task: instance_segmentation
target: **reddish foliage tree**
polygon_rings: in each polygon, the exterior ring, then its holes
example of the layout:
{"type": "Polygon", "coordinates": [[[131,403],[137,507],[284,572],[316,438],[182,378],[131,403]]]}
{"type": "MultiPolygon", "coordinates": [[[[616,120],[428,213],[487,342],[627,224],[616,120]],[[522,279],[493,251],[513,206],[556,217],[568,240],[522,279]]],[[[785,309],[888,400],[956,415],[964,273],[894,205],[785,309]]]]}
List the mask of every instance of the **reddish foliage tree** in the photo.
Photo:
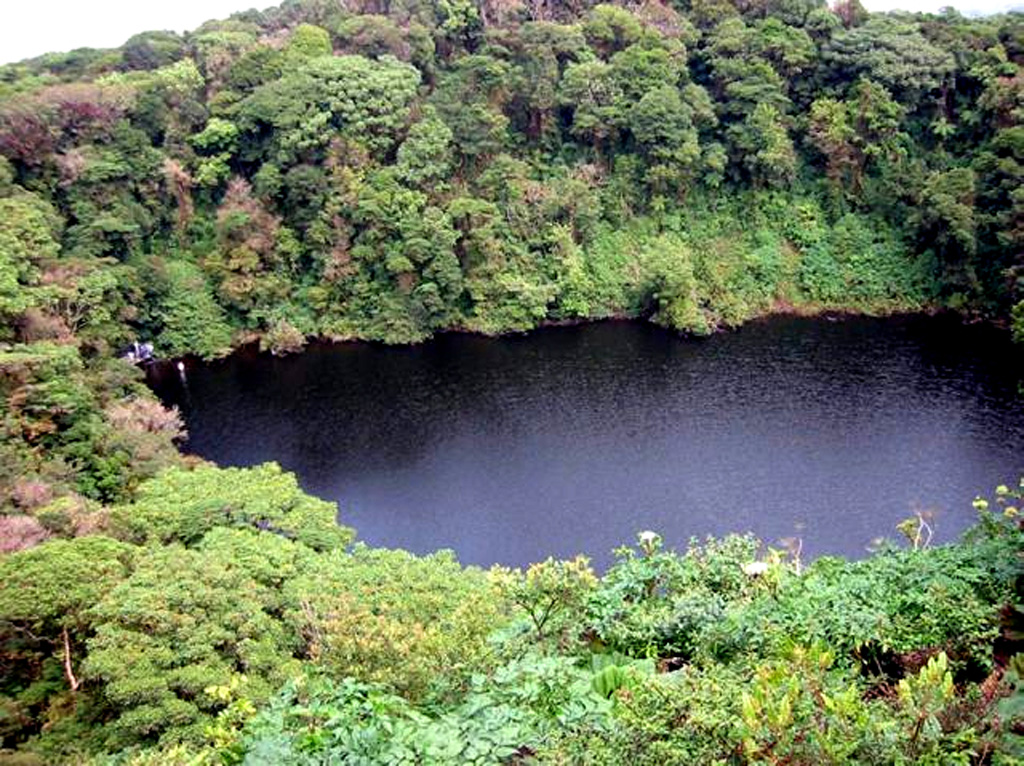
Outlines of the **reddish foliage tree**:
{"type": "Polygon", "coordinates": [[[37,520],[29,516],[0,516],[0,554],[10,553],[35,546],[49,538],[50,534],[37,520]]]}
{"type": "Polygon", "coordinates": [[[57,135],[47,115],[32,107],[15,107],[0,114],[0,153],[10,159],[31,167],[42,165],[55,149],[57,135]]]}

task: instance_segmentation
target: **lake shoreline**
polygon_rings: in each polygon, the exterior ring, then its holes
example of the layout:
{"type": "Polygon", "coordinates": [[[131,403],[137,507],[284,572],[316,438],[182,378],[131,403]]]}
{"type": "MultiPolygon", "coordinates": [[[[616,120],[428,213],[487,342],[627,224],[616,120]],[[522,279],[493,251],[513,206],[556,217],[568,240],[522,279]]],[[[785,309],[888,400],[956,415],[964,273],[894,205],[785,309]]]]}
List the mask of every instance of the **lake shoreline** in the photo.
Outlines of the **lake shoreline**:
{"type": "Polygon", "coordinates": [[[175,365],[179,362],[207,364],[230,358],[238,354],[265,354],[279,358],[300,354],[312,345],[369,344],[392,348],[404,348],[420,346],[446,335],[479,337],[492,339],[527,336],[536,332],[554,328],[576,327],[609,322],[639,322],[661,328],[682,338],[697,340],[739,330],[749,325],[777,317],[821,318],[830,321],[844,321],[852,318],[923,317],[956,317],[962,325],[986,325],[1010,333],[1007,321],[994,317],[983,317],[943,306],[925,305],[915,308],[902,306],[840,307],[828,305],[798,304],[778,300],[771,309],[754,314],[737,324],[723,324],[715,326],[706,335],[688,332],[652,321],[649,315],[621,313],[598,316],[543,320],[533,327],[521,330],[511,329],[494,332],[488,332],[465,326],[454,326],[442,329],[423,339],[398,343],[393,343],[351,335],[304,335],[302,346],[279,350],[264,347],[265,333],[252,331],[244,334],[237,343],[217,356],[205,359],[192,353],[169,357],[155,357],[147,364],[151,369],[175,365]]]}

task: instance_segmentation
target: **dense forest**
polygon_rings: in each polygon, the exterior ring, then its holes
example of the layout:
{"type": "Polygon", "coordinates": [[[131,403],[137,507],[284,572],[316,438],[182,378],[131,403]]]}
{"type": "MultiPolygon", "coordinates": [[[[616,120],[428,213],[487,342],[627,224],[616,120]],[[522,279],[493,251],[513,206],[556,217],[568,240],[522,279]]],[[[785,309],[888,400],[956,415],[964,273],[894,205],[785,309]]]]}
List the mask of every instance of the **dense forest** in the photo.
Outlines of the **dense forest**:
{"type": "Polygon", "coordinates": [[[218,764],[1024,764],[1024,531],[1020,522],[1024,483],[998,487],[961,543],[931,547],[924,517],[912,517],[868,559],[801,561],[798,544],[773,549],[748,536],[672,542],[646,531],[601,575],[583,557],[516,570],[463,568],[447,551],[424,557],[356,544],[342,509],[308,495],[277,465],[224,469],[179,453],[184,423],[155,400],[122,352],[148,342],[159,357],[218,357],[247,342],[284,354],[314,337],[412,343],[449,329],[495,334],[602,317],[641,317],[697,335],[773,312],[949,310],[1006,324],[1024,340],[1024,16],[869,14],[854,0],[646,0],[611,5],[545,0],[292,0],[185,33],[142,32],[116,50],[78,50],[0,66],[0,764],[218,764]]]}
{"type": "Polygon", "coordinates": [[[1024,17],[868,15],[852,0],[832,10],[816,0],[645,2],[629,5],[472,0],[313,1],[244,13],[187,34],[142,33],[115,51],[82,50],[0,67],[0,306],[8,339],[61,341],[72,335],[92,349],[116,348],[136,339],[153,342],[159,354],[213,356],[256,337],[273,351],[293,349],[309,336],[412,342],[449,327],[492,333],[528,329],[544,322],[638,314],[687,332],[702,333],[777,309],[878,311],[945,306],[983,316],[1007,318],[1023,298],[1024,17]]]}

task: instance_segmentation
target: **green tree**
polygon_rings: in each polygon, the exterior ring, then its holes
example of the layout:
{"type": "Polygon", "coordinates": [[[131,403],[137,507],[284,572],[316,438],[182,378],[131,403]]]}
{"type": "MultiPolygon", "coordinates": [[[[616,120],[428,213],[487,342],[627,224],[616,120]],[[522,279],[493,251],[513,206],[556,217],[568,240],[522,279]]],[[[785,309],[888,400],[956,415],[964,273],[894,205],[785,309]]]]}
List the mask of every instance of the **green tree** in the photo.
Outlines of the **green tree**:
{"type": "Polygon", "coordinates": [[[60,660],[67,686],[72,692],[78,691],[83,681],[78,668],[86,638],[90,636],[97,622],[89,610],[115,586],[127,578],[132,569],[135,553],[132,546],[101,536],[93,536],[69,540],[52,540],[30,549],[0,558],[0,620],[7,626],[1,631],[8,660],[17,665],[18,654],[13,645],[29,640],[60,660]]]}
{"type": "MultiPolygon", "coordinates": [[[[229,546],[192,550],[176,545],[149,548],[128,579],[110,589],[89,614],[99,627],[89,641],[84,676],[103,684],[103,696],[114,712],[114,718],[106,727],[112,747],[155,741],[203,743],[206,729],[224,703],[203,691],[214,685],[228,685],[232,678],[243,676],[242,694],[259,702],[298,667],[292,657],[297,638],[274,613],[281,601],[274,588],[260,582],[246,568],[247,559],[238,560],[229,546]]],[[[281,549],[295,544],[273,538],[281,549]]]]}
{"type": "Polygon", "coordinates": [[[282,67],[285,71],[292,69],[307,61],[332,54],[330,36],[327,30],[311,24],[300,24],[292,32],[287,44],[283,50],[282,67]]]}
{"type": "Polygon", "coordinates": [[[872,15],[864,24],[837,31],[823,53],[824,58],[842,71],[844,77],[852,79],[863,74],[894,92],[905,94],[911,101],[911,106],[916,108],[918,100],[939,87],[954,69],[955,63],[950,53],[929,43],[922,35],[916,22],[890,15],[872,15]]]}
{"type": "Polygon", "coordinates": [[[973,251],[975,244],[975,227],[973,203],[975,188],[975,175],[969,168],[959,168],[948,171],[931,173],[927,179],[922,194],[922,204],[919,214],[919,224],[931,240],[944,250],[964,249],[969,253],[973,251]]]}
{"type": "Polygon", "coordinates": [[[758,105],[742,123],[734,126],[731,131],[734,143],[743,153],[743,161],[756,185],[784,186],[793,180],[796,170],[797,156],[783,117],[775,107],[763,103],[758,105]]]}
{"type": "Polygon", "coordinates": [[[649,158],[650,167],[647,173],[657,191],[666,182],[683,192],[696,172],[701,158],[698,128],[715,124],[716,118],[706,91],[698,85],[689,84],[681,91],[667,85],[647,93],[631,111],[629,126],[638,143],[649,158]]]}
{"type": "Polygon", "coordinates": [[[565,67],[583,57],[587,45],[576,27],[543,22],[530,22],[524,25],[519,36],[519,46],[515,56],[517,66],[514,98],[514,106],[522,106],[526,112],[524,129],[529,139],[555,145],[557,141],[556,123],[559,85],[565,67]]]}
{"type": "Polygon", "coordinates": [[[908,137],[899,130],[904,111],[883,87],[866,79],[860,79],[854,87],[849,100],[841,101],[830,98],[819,98],[811,105],[808,138],[826,159],[829,179],[846,193],[849,200],[856,201],[863,199],[864,174],[874,168],[888,169],[901,163],[908,137]]]}
{"type": "Polygon", "coordinates": [[[578,631],[578,622],[583,616],[587,602],[597,583],[596,578],[586,558],[579,556],[573,560],[557,561],[550,558],[543,562],[531,565],[525,572],[509,571],[501,573],[499,581],[507,598],[528,616],[535,634],[536,640],[542,642],[550,637],[561,633],[563,640],[578,631]]]}
{"type": "Polygon", "coordinates": [[[156,342],[158,353],[172,357],[192,353],[204,358],[213,358],[226,352],[231,347],[232,333],[223,311],[216,302],[204,274],[196,265],[184,260],[173,260],[155,264],[153,270],[155,279],[161,280],[160,296],[156,301],[155,320],[158,331],[156,342]]]}
{"type": "Polygon", "coordinates": [[[621,7],[603,3],[593,7],[582,27],[588,44],[597,51],[606,60],[614,54],[627,48],[640,38],[642,30],[641,24],[634,14],[621,7]]]}
{"type": "Polygon", "coordinates": [[[455,314],[456,302],[463,290],[463,275],[453,248],[457,236],[447,212],[428,203],[426,195],[401,187],[391,174],[376,174],[370,179],[353,211],[353,221],[357,228],[351,253],[364,279],[389,296],[389,300],[382,305],[374,303],[363,308],[369,325],[385,340],[398,341],[418,339],[449,323],[455,314]]]}
{"type": "Polygon", "coordinates": [[[238,128],[231,122],[214,116],[207,124],[203,131],[190,137],[190,143],[204,155],[200,160],[194,176],[195,182],[201,186],[217,186],[228,178],[230,171],[229,164],[237,148],[239,133],[238,128]]]}
{"type": "Polygon", "coordinates": [[[381,157],[393,148],[408,117],[410,105],[421,77],[416,69],[391,57],[371,60],[361,56],[323,56],[312,59],[280,79],[260,87],[239,106],[238,125],[252,142],[269,133],[268,147],[251,148],[248,152],[262,154],[286,167],[297,162],[322,159],[333,137],[339,135],[364,146],[373,153],[381,157]]]}
{"type": "Polygon", "coordinates": [[[274,462],[247,469],[200,466],[193,469],[171,468],[140,486],[133,502],[115,506],[110,511],[111,528],[118,537],[137,543],[151,542],[197,544],[207,532],[217,527],[244,528],[293,539],[317,550],[331,550],[345,547],[353,538],[353,530],[338,524],[336,505],[312,497],[302,492],[293,474],[283,472],[274,462]]]}
{"type": "Polygon", "coordinates": [[[404,183],[423,192],[429,192],[434,189],[441,190],[450,176],[453,162],[453,133],[432,109],[427,109],[422,119],[412,125],[406,138],[398,149],[396,168],[399,179],[404,183]]]}
{"type": "Polygon", "coordinates": [[[611,65],[598,61],[570,65],[567,69],[561,85],[560,98],[561,102],[572,109],[573,118],[571,128],[572,134],[579,138],[589,139],[596,153],[600,155],[606,143],[611,143],[610,150],[614,147],[623,118],[623,96],[611,65]]]}
{"type": "Polygon", "coordinates": [[[273,214],[264,203],[253,195],[251,187],[244,179],[236,178],[230,182],[217,213],[215,229],[217,238],[216,247],[203,261],[203,269],[214,278],[219,299],[236,313],[254,330],[264,327],[275,306],[286,300],[292,290],[287,253],[280,247],[284,233],[279,217],[273,214]]]}
{"type": "Polygon", "coordinates": [[[45,305],[48,293],[38,285],[44,267],[58,255],[62,221],[51,205],[37,195],[26,192],[0,195],[0,316],[4,316],[4,332],[10,334],[16,320],[30,308],[45,305]]]}
{"type": "Polygon", "coordinates": [[[477,163],[501,150],[505,145],[509,120],[502,109],[509,97],[510,68],[507,63],[489,55],[478,54],[461,57],[455,61],[451,69],[440,77],[430,101],[452,131],[456,148],[463,159],[463,163],[477,163]]]}

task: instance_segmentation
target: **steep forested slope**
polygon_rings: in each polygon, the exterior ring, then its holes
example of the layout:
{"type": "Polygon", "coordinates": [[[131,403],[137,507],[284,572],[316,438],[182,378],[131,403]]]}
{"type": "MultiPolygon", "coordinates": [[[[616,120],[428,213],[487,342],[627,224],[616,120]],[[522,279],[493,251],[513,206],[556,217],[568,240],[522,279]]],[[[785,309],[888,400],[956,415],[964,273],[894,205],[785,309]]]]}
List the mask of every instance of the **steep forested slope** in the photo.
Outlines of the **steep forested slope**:
{"type": "Polygon", "coordinates": [[[60,53],[0,68],[0,302],[8,339],[78,338],[98,346],[153,339],[160,354],[214,354],[259,335],[272,349],[291,349],[311,334],[413,342],[445,327],[497,332],[530,328],[543,321],[632,314],[698,333],[780,307],[884,310],[939,304],[1005,318],[1021,296],[1024,23],[1020,15],[970,20],[951,12],[941,16],[868,15],[852,0],[831,10],[818,0],[597,4],[471,0],[336,3],[323,0],[242,13],[181,36],[163,32],[140,33],[118,50],[60,53]]]}

